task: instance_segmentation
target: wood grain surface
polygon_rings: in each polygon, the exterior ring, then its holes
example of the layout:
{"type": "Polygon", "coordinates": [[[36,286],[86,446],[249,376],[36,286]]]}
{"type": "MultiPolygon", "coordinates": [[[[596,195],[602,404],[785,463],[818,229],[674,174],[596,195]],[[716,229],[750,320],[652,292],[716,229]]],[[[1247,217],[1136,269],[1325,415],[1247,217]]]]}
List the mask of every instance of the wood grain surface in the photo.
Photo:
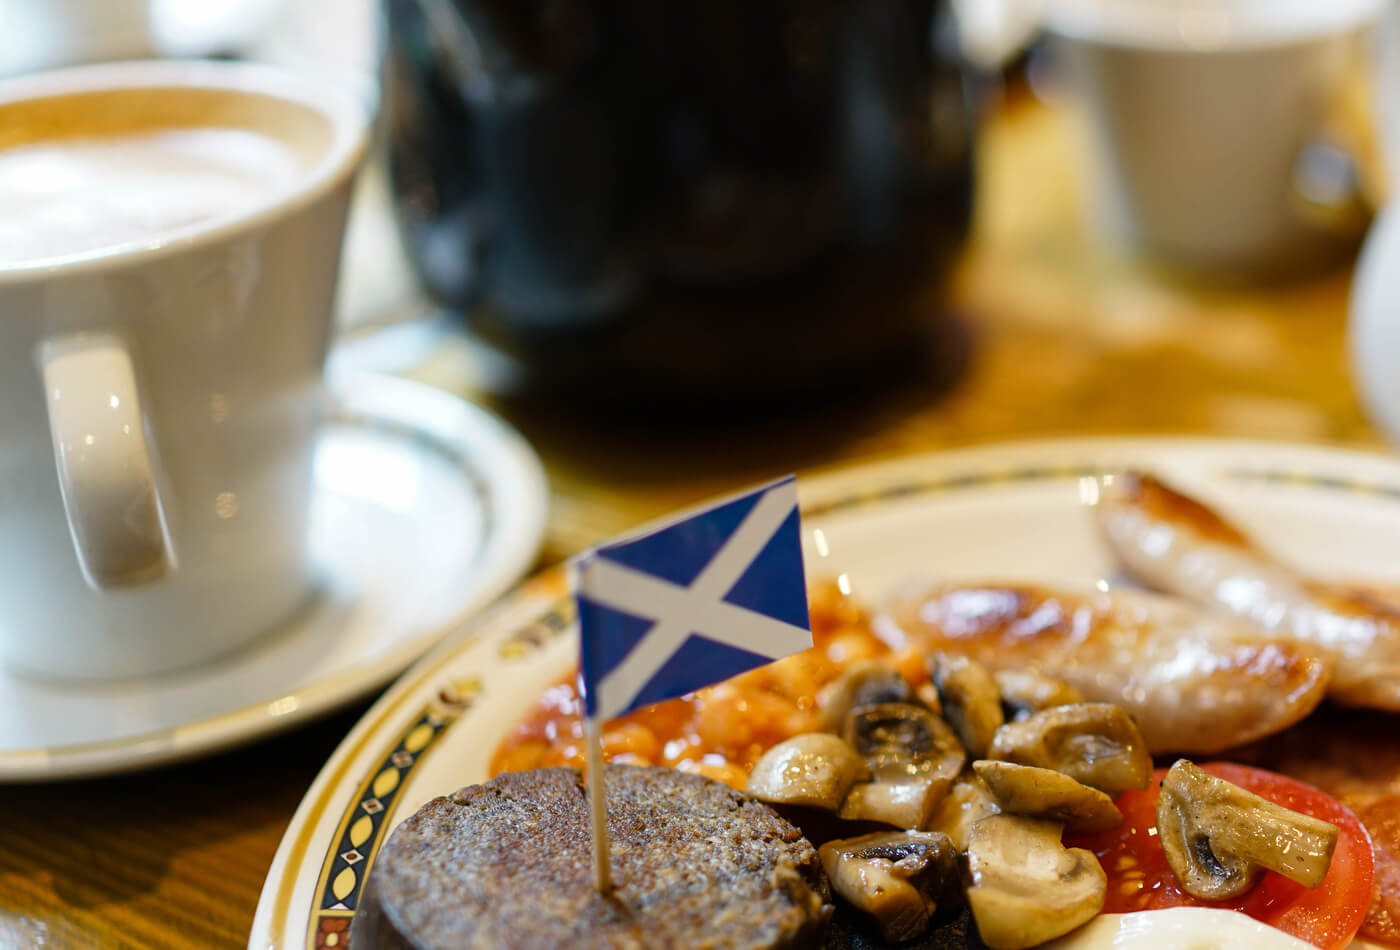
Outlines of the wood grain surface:
{"type": "MultiPolygon", "coordinates": [[[[984,132],[977,231],[954,280],[957,319],[948,328],[950,344],[967,345],[967,364],[955,375],[906,379],[875,393],[841,392],[842,380],[832,380],[833,399],[819,412],[696,432],[592,431],[538,406],[497,405],[539,449],[551,476],[553,511],[542,564],[689,502],[791,469],[809,473],[845,462],[1021,436],[1096,433],[1200,433],[1378,445],[1349,385],[1344,344],[1349,269],[1344,266],[1288,286],[1266,290],[1191,286],[1095,239],[1084,222],[1082,161],[1071,113],[1023,97],[998,109],[984,132]]],[[[0,788],[0,947],[243,947],[264,876],[294,809],[319,768],[364,707],[360,705],[297,733],[203,761],[136,775],[64,784],[0,788]]],[[[450,341],[407,374],[465,394],[473,393],[466,346],[450,341]]]]}

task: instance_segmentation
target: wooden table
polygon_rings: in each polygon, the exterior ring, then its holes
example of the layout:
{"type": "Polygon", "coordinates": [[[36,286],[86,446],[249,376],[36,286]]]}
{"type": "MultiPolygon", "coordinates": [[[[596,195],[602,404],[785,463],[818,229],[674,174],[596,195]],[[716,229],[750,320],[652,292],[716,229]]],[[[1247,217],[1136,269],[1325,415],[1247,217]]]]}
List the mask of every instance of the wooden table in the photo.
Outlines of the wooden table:
{"type": "MultiPolygon", "coordinates": [[[[788,419],[719,433],[674,435],[583,432],[544,413],[512,407],[505,412],[542,453],[552,479],[554,507],[542,563],[681,505],[768,475],[961,444],[1034,435],[1118,432],[1187,432],[1379,445],[1358,406],[1347,373],[1344,338],[1349,273],[1346,268],[1283,289],[1257,290],[1188,287],[1096,242],[1084,227],[1076,137],[1066,112],[1022,97],[1003,105],[986,128],[977,231],[955,279],[956,308],[973,343],[970,364],[950,393],[913,379],[880,394],[830,406],[816,418],[788,419]]],[[[318,769],[359,714],[362,705],[295,734],[197,763],[129,777],[0,791],[0,947],[240,947],[244,945],[263,879],[289,818],[318,769]]],[[[471,389],[464,350],[449,342],[409,374],[464,393],[471,389]]]]}

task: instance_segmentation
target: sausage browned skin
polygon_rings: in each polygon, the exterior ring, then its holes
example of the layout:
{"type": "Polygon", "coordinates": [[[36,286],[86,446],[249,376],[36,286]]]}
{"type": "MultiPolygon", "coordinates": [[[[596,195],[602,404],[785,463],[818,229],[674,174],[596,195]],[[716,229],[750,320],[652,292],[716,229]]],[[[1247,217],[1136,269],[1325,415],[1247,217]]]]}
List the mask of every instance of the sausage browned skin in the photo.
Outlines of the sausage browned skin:
{"type": "Polygon", "coordinates": [[[1119,704],[1136,720],[1152,753],[1212,753],[1277,732],[1306,716],[1323,697],[1327,676],[1326,664],[1284,639],[1264,640],[1232,618],[1212,616],[1182,602],[1131,590],[1081,595],[1026,586],[939,586],[901,599],[875,621],[881,636],[897,640],[912,637],[931,648],[966,654],[992,669],[1030,668],[1057,676],[1077,687],[1087,700],[1119,704]]]}
{"type": "Polygon", "coordinates": [[[1272,558],[1217,512],[1148,475],[1127,472],[1106,482],[1095,512],[1109,547],[1128,570],[1151,587],[1236,615],[1274,638],[1285,638],[1326,658],[1334,666],[1327,696],[1342,704],[1400,711],[1400,610],[1364,593],[1310,578],[1272,558]]]}

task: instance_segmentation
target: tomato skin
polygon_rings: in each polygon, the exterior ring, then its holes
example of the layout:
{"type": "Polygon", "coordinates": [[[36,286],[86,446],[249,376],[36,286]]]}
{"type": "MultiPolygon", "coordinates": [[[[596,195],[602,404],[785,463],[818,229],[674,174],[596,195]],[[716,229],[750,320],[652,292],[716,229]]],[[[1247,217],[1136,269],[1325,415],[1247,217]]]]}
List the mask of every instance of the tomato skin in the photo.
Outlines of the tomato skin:
{"type": "Polygon", "coordinates": [[[1326,950],[1339,950],[1348,944],[1361,925],[1371,903],[1374,868],[1371,840],[1356,816],[1341,803],[1313,787],[1275,773],[1231,763],[1209,763],[1202,769],[1288,808],[1336,824],[1341,831],[1328,873],[1320,886],[1312,890],[1268,871],[1256,887],[1238,899],[1216,902],[1201,901],[1182,891],[1156,838],[1156,805],[1165,769],[1157,769],[1147,790],[1125,792],[1116,802],[1126,819],[1121,827],[1095,835],[1066,836],[1066,844],[1095,852],[1109,880],[1104,914],[1185,906],[1217,907],[1237,910],[1326,950]]]}

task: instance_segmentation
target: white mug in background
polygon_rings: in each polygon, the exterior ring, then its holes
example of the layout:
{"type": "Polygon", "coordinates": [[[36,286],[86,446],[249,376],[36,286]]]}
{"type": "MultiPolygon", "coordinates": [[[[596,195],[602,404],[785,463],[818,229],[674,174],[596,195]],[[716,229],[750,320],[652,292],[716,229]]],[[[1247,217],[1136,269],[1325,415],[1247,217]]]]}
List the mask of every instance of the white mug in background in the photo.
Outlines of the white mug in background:
{"type": "Polygon", "coordinates": [[[82,63],[155,56],[158,50],[152,26],[150,0],[0,0],[0,21],[6,28],[0,32],[0,75],[15,75],[36,70],[82,63]]]}
{"type": "Polygon", "coordinates": [[[280,0],[0,0],[0,77],[89,63],[177,56],[200,56],[243,49],[258,35],[279,6],[280,0]]]}
{"type": "Polygon", "coordinates": [[[0,443],[0,659],[17,670],[58,678],[101,679],[151,674],[200,663],[245,644],[290,616],[311,594],[304,546],[315,430],[322,406],[322,367],[331,330],[331,308],[351,181],[365,147],[365,119],[357,103],[296,76],[264,67],[223,63],[155,62],[88,67],[0,82],[0,162],[32,161],[31,175],[10,194],[0,173],[0,443]],[[84,161],[102,162],[104,190],[72,207],[24,200],[85,171],[84,161]],[[257,159],[224,189],[200,164],[231,144],[257,159]],[[150,149],[172,135],[176,151],[168,169],[150,149]]]}
{"type": "Polygon", "coordinates": [[[1400,446],[1400,206],[1392,202],[1378,217],[1366,239],[1354,274],[1349,301],[1348,346],[1354,386],[1371,420],[1390,437],[1392,444],[1400,446]]]}
{"type": "Polygon", "coordinates": [[[1349,302],[1348,346],[1354,387],[1371,420],[1390,437],[1392,445],[1400,447],[1400,203],[1396,199],[1396,183],[1400,181],[1400,5],[1391,4],[1383,23],[1381,48],[1377,66],[1381,134],[1383,140],[1390,199],[1368,234],[1354,273],[1349,302]]]}
{"type": "Polygon", "coordinates": [[[1352,119],[1369,69],[1371,33],[1386,5],[1376,0],[1047,0],[1043,19],[1053,39],[1054,61],[1085,111],[1094,148],[1093,199],[1107,229],[1174,264],[1216,276],[1253,277],[1288,272],[1354,246],[1368,218],[1358,157],[1332,135],[1339,114],[1352,119]]]}

